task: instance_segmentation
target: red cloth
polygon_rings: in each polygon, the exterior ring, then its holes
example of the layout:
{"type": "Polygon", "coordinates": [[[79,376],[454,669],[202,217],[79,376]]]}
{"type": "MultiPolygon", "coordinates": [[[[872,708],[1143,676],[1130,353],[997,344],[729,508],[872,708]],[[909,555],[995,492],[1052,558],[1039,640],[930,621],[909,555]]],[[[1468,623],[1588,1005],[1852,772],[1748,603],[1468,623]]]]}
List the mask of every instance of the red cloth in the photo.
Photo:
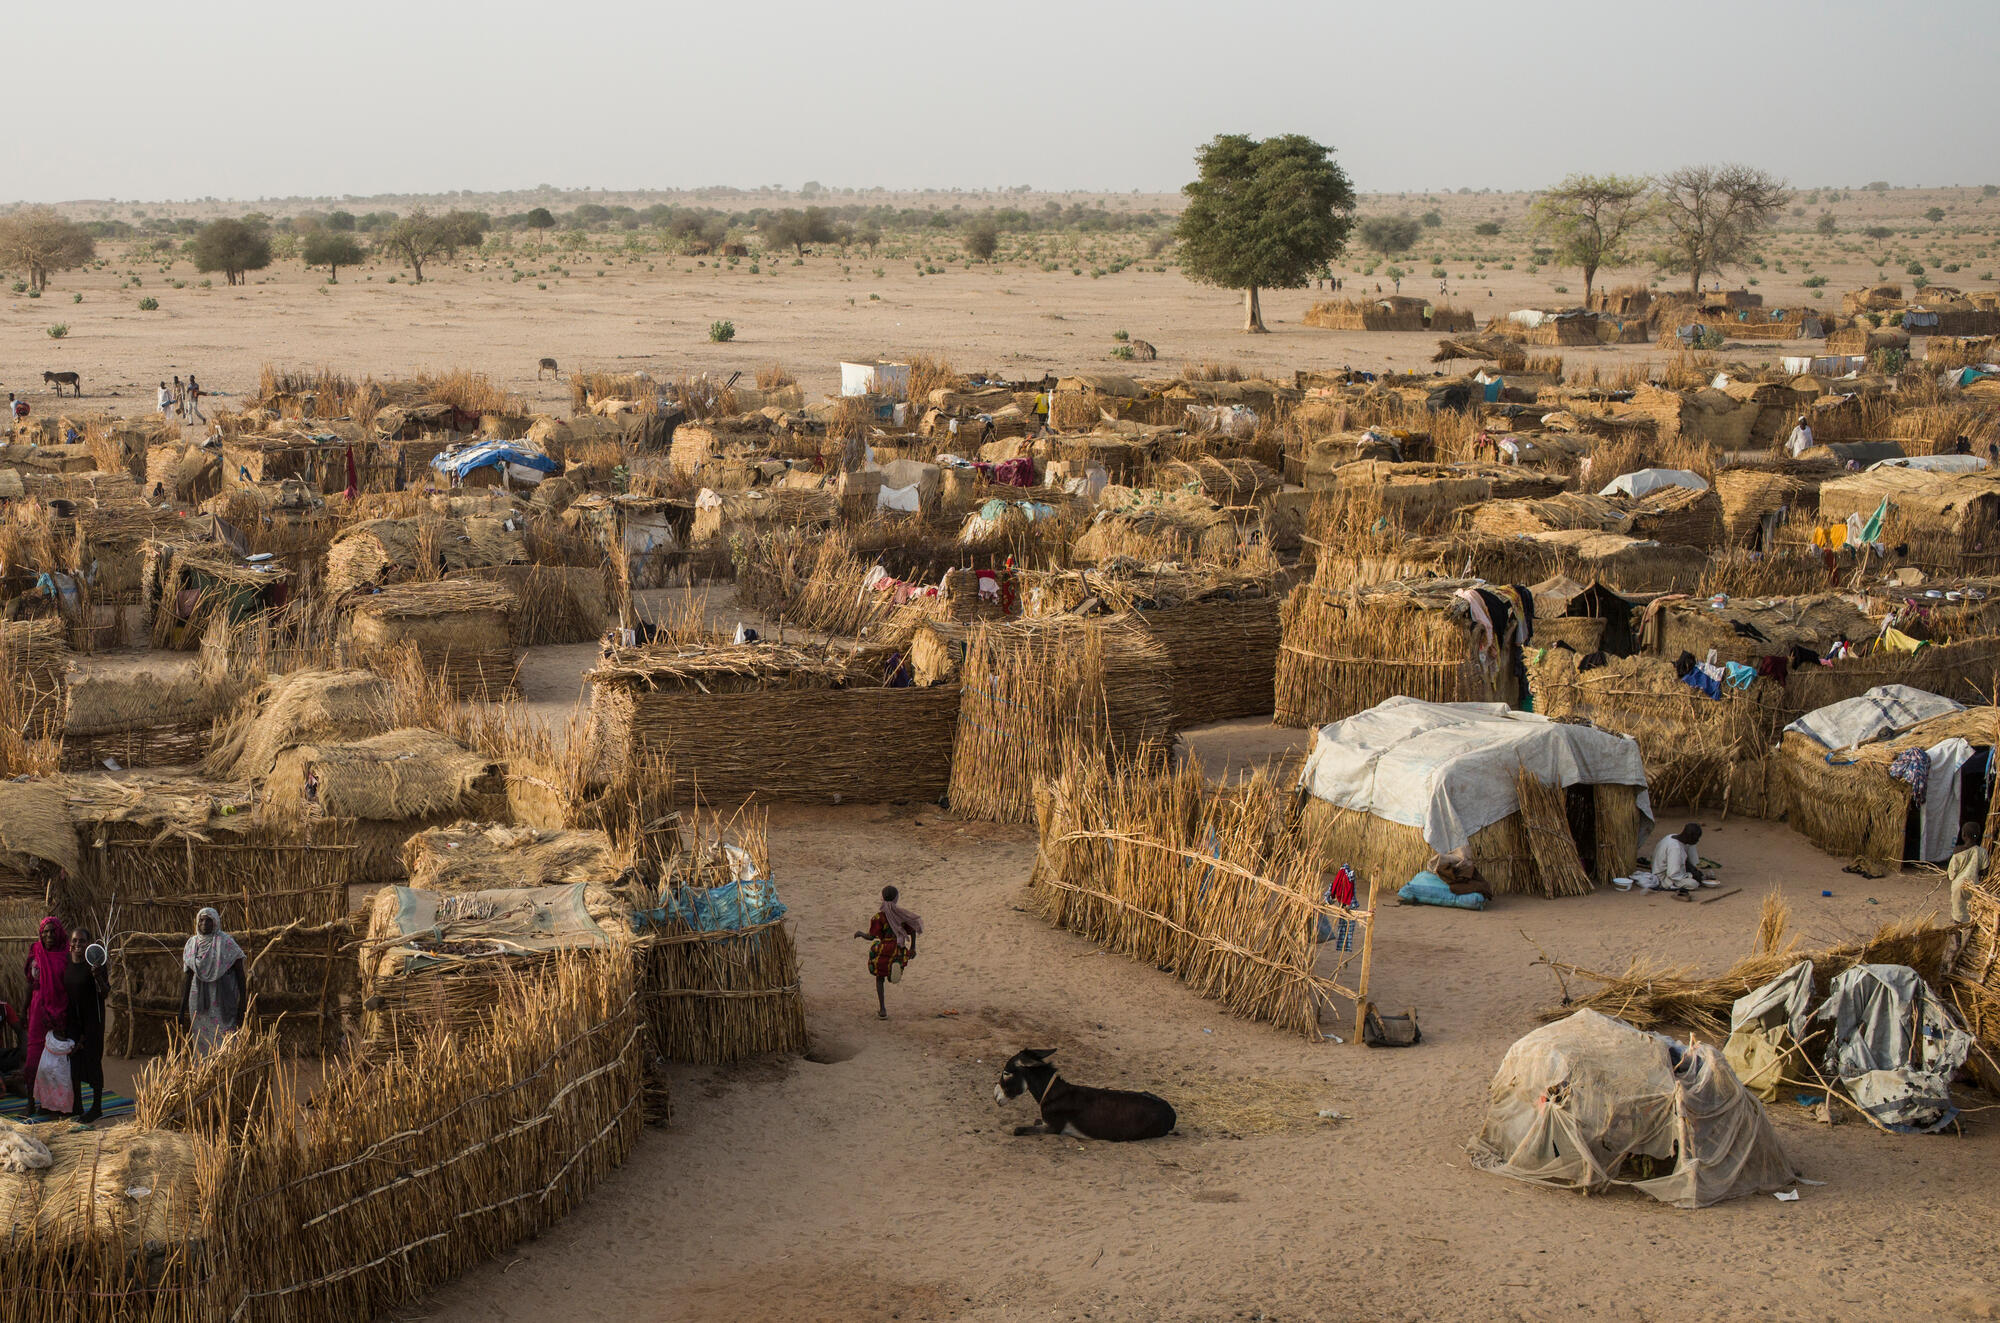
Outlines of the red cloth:
{"type": "Polygon", "coordinates": [[[1025,456],[1000,462],[994,466],[993,479],[996,483],[1026,488],[1035,486],[1035,472],[1033,459],[1025,456]]]}
{"type": "Polygon", "coordinates": [[[908,956],[902,945],[897,941],[884,915],[879,911],[871,920],[867,935],[872,939],[869,951],[869,971],[879,978],[886,978],[895,964],[907,961],[908,956]]]}
{"type": "Polygon", "coordinates": [[[345,495],[350,501],[354,499],[358,492],[358,479],[357,468],[352,446],[346,447],[345,458],[345,468],[346,482],[345,495]]]}
{"type": "Polygon", "coordinates": [[[28,1007],[24,1065],[26,1077],[32,1081],[42,1055],[47,1034],[52,1030],[61,1031],[66,1028],[68,1004],[64,978],[70,962],[67,931],[59,919],[50,915],[41,921],[37,940],[24,964],[24,973],[30,973],[34,983],[28,1007]],[[56,948],[50,951],[40,939],[40,934],[51,931],[56,935],[56,948]]]}
{"type": "Polygon", "coordinates": [[[1329,886],[1329,903],[1352,909],[1355,903],[1356,891],[1352,870],[1348,867],[1342,866],[1333,876],[1329,886]]]}

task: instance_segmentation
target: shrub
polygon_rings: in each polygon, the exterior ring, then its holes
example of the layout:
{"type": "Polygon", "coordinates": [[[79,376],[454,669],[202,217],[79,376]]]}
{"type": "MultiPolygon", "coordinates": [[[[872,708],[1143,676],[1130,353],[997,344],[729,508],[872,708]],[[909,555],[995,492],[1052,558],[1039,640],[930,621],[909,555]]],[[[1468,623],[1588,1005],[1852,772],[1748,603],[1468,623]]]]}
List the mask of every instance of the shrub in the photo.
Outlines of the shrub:
{"type": "Polygon", "coordinates": [[[42,297],[42,290],[38,288],[30,288],[27,292],[27,297],[33,299],[38,299],[42,297]]]}
{"type": "Polygon", "coordinates": [[[732,342],[737,332],[732,321],[726,320],[719,320],[712,323],[708,332],[708,337],[711,342],[718,343],[732,342]]]}
{"type": "Polygon", "coordinates": [[[1112,337],[1115,341],[1124,342],[1129,341],[1129,334],[1126,330],[1121,328],[1112,332],[1112,337]]]}
{"type": "Polygon", "coordinates": [[[1570,291],[1566,285],[1557,285],[1553,287],[1554,292],[1560,294],[1566,294],[1570,291]]]}
{"type": "Polygon", "coordinates": [[[83,303],[83,295],[81,292],[73,293],[72,299],[73,303],[78,304],[83,303]]]}
{"type": "Polygon", "coordinates": [[[1802,283],[1807,289],[1819,289],[1827,284],[1827,277],[1820,275],[1814,275],[1804,279],[1802,283]]]}
{"type": "Polygon", "coordinates": [[[154,311],[158,309],[159,305],[158,301],[155,297],[147,296],[138,301],[138,309],[142,311],[154,311]]]}
{"type": "Polygon", "coordinates": [[[1495,221],[1484,221],[1474,226],[1474,234],[1490,237],[1500,235],[1502,228],[1500,223],[1495,221]]]}
{"type": "Polygon", "coordinates": [[[60,339],[66,337],[69,331],[67,323],[55,323],[48,327],[46,333],[51,339],[60,339]]]}
{"type": "Polygon", "coordinates": [[[1115,359],[1130,361],[1133,357],[1134,351],[1130,344],[1117,344],[1111,351],[1111,356],[1115,359]]]}

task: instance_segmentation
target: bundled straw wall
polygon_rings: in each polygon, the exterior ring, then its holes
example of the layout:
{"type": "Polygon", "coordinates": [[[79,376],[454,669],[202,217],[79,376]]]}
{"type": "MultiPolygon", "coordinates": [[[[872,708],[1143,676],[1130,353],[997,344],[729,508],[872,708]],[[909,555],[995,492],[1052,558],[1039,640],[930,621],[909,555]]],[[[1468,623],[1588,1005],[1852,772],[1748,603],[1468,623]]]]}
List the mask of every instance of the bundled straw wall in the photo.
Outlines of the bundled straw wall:
{"type": "Polygon", "coordinates": [[[1075,746],[1063,773],[1039,786],[1036,809],[1041,852],[1030,883],[1036,906],[1049,921],[1126,956],[1174,974],[1201,995],[1222,1002],[1233,1014],[1265,1021],[1318,1042],[1320,1011],[1338,999],[1354,1003],[1357,1021],[1367,994],[1376,896],[1371,892],[1365,909],[1343,910],[1326,902],[1319,866],[1285,832],[1280,798],[1260,774],[1239,788],[1217,788],[1191,762],[1174,771],[1146,772],[1119,768],[1088,746],[1075,746]],[[1318,931],[1322,919],[1356,924],[1351,942],[1329,946],[1333,968],[1325,971],[1318,931]]]}
{"type": "Polygon", "coordinates": [[[1504,670],[1489,674],[1478,662],[1470,619],[1390,587],[1369,594],[1331,589],[1318,581],[1299,584],[1287,597],[1282,614],[1282,641],[1275,672],[1275,724],[1307,728],[1346,718],[1399,694],[1436,702],[1503,701],[1509,697],[1504,670]]]}

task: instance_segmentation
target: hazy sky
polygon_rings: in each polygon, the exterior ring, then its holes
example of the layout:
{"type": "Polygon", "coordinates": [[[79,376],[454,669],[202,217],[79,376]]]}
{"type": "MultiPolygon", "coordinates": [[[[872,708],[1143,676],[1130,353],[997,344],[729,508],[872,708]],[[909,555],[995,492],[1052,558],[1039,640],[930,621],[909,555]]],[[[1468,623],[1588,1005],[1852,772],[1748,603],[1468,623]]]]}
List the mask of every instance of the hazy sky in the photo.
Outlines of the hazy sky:
{"type": "Polygon", "coordinates": [[[1327,0],[886,2],[551,0],[445,4],[429,0],[333,0],[329,4],[97,0],[88,4],[12,4],[0,29],[11,131],[0,200],[242,198],[556,187],[641,188],[782,185],[1176,190],[1189,176],[1193,148],[1218,132],[1302,132],[1334,146],[1359,189],[1534,188],[1573,170],[1653,171],[1699,160],[1743,159],[1808,185],[2000,183],[1992,125],[2000,0],[1827,0],[1787,3],[1627,0],[1433,0],[1420,4],[1327,0]]]}

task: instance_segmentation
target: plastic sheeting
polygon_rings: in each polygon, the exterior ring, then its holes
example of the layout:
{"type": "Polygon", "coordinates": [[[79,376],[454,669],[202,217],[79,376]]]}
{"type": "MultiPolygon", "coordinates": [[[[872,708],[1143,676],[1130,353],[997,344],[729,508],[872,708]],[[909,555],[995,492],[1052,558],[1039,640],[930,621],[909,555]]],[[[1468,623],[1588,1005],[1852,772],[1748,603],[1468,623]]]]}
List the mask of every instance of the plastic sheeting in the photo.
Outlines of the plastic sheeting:
{"type": "Polygon", "coordinates": [[[1639,787],[1638,808],[1651,819],[1644,766],[1638,743],[1629,737],[1513,711],[1498,703],[1432,703],[1401,695],[1318,731],[1299,783],[1318,799],[1421,829],[1425,842],[1442,854],[1465,848],[1472,834],[1519,811],[1516,776],[1523,767],[1552,785],[1621,784],[1639,787]]]}
{"type": "Polygon", "coordinates": [[[1723,1051],[1745,1088],[1766,1102],[1776,1100],[1783,1080],[1804,1075],[1798,1053],[1806,1034],[1813,991],[1813,964],[1808,960],[1799,962],[1773,980],[1738,999],[1732,1007],[1731,1031],[1723,1051]]]}
{"type": "Polygon", "coordinates": [[[713,888],[683,888],[674,892],[660,909],[642,912],[638,917],[656,924],[678,921],[697,931],[710,932],[741,931],[783,918],[788,908],[779,900],[774,883],[754,878],[734,881],[713,888]]]}
{"type": "Polygon", "coordinates": [[[903,512],[918,512],[921,507],[921,487],[915,484],[905,487],[893,487],[885,485],[878,490],[877,508],[903,512]]]}
{"type": "Polygon", "coordinates": [[[1883,468],[1904,468],[1944,474],[1962,474],[1980,471],[1988,467],[1986,458],[1974,455],[1938,454],[1933,455],[1903,456],[1882,460],[1867,467],[1870,471],[1883,468]]]}
{"type": "Polygon", "coordinates": [[[1699,491],[1708,490],[1709,483],[1692,471],[1657,468],[1648,468],[1621,475],[1598,492],[1602,498],[1623,495],[1637,500],[1668,486],[1683,486],[1699,491]]]}
{"type": "Polygon", "coordinates": [[[1802,733],[1833,751],[1848,748],[1906,729],[1936,717],[1963,710],[1963,705],[1946,697],[1904,685],[1889,685],[1873,687],[1861,695],[1816,709],[1786,726],[1785,731],[1802,733]]]}
{"type": "Polygon", "coordinates": [[[1832,1034],[1825,1053],[1824,1068],[1862,1109],[1884,1126],[1902,1132],[1934,1132],[1948,1124],[1958,1115],[1947,1088],[1951,1075],[1966,1061],[1973,1039],[1959,1027],[1932,990],[1908,966],[1871,964],[1853,966],[1834,979],[1815,1021],[1832,1021],[1832,1034]]]}
{"type": "Polygon", "coordinates": [[[1693,1208],[1790,1185],[1797,1177],[1761,1104],[1745,1090],[1718,1050],[1705,1044],[1684,1047],[1593,1011],[1585,1010],[1526,1035],[1510,1048],[1495,1075],[1484,1125],[1468,1146],[1473,1164],[1483,1170],[1560,1188],[1600,1191],[1624,1184],[1677,1207],[1693,1208]]]}
{"type": "Polygon", "coordinates": [[[549,456],[520,442],[495,439],[452,448],[433,457],[430,466],[456,481],[462,480],[468,473],[484,467],[506,466],[510,471],[525,470],[535,473],[534,482],[541,482],[541,475],[559,471],[561,465],[549,456]]]}

